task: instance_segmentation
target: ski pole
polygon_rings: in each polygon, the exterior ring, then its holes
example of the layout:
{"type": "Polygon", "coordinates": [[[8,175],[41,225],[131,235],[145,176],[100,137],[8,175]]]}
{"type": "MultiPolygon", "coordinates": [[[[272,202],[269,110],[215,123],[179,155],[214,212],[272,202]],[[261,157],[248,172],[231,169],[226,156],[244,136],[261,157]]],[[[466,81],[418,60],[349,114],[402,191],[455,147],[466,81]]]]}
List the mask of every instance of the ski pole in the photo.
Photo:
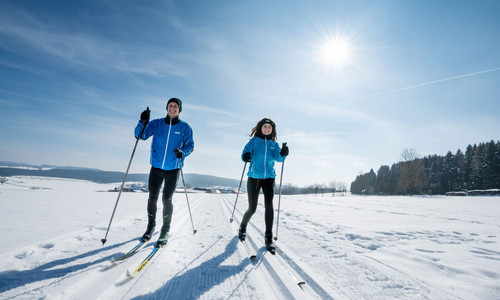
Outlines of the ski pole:
{"type": "MultiPolygon", "coordinates": [[[[119,192],[112,214],[107,230],[105,236],[101,241],[103,245],[103,247],[107,240],[107,238],[106,240],[113,218],[119,201],[123,188],[124,184],[126,180],[129,170],[132,161],[135,153],[138,142],[144,131],[147,123],[145,122],[144,122],[139,135],[136,139],[136,140],[131,157],[128,164],[119,192]]],[[[148,106],[146,111],[150,111],[148,106]]]]}
{"type": "Polygon", "coordinates": [[[192,225],[193,229],[193,234],[196,234],[197,231],[194,226],[192,215],[190,207],[190,203],[189,202],[187,192],[187,188],[184,179],[183,172],[182,168],[180,168],[181,174],[182,179],[185,191],[185,194],[187,202],[189,212],[192,225]]]}
{"type": "Polygon", "coordinates": [[[243,170],[240,181],[236,198],[233,209],[232,214],[230,219],[230,223],[232,223],[234,219],[233,218],[237,202],[240,191],[241,186],[244,174],[246,168],[247,162],[245,162],[243,170]]]}
{"type": "MultiPolygon", "coordinates": [[[[281,192],[283,173],[284,166],[286,155],[283,159],[281,171],[279,188],[279,192],[278,211],[277,218],[276,233],[275,240],[278,240],[278,232],[279,220],[280,208],[281,196],[281,192]]],[[[283,143],[282,146],[282,148],[286,147],[286,144],[288,143],[283,143]]]]}

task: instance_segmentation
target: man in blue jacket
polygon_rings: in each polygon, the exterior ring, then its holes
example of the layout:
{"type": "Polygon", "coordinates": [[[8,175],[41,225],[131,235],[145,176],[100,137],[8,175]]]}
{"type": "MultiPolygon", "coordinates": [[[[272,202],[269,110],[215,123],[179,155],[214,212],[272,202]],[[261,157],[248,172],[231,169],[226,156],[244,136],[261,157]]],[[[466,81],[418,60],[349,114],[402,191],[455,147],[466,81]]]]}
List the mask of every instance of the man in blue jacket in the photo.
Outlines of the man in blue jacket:
{"type": "Polygon", "coordinates": [[[180,170],[183,166],[184,158],[190,154],[194,148],[193,133],[191,127],[185,122],[179,119],[179,115],[182,110],[182,101],[177,98],[170,98],[167,103],[167,117],[153,120],[149,123],[150,113],[149,109],[141,113],[141,119],[135,129],[135,136],[145,140],[153,136],[151,147],[151,159],[150,157],[151,168],[149,176],[149,196],[147,208],[148,216],[148,223],[146,231],[141,239],[143,242],[150,240],[154,232],[156,225],[156,220],[157,202],[162,184],[164,183],[162,199],[163,205],[163,223],[156,246],[159,247],[163,246],[167,243],[168,239],[173,209],[172,200],[179,176],[180,170]],[[145,127],[140,136],[141,131],[144,125],[145,127]]]}

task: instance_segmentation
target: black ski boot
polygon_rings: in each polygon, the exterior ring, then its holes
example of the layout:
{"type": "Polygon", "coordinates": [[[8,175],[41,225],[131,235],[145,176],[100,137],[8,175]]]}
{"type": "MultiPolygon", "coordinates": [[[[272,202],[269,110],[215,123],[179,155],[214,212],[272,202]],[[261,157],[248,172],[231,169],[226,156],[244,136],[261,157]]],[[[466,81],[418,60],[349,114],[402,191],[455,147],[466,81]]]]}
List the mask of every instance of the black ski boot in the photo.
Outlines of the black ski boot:
{"type": "Polygon", "coordinates": [[[149,241],[152,237],[153,233],[154,235],[155,225],[156,225],[155,222],[149,222],[145,233],[143,235],[140,240],[142,241],[140,242],[145,242],[149,241]]]}
{"type": "Polygon", "coordinates": [[[164,234],[160,234],[160,236],[156,244],[155,245],[156,248],[161,248],[165,246],[168,242],[169,237],[169,233],[168,232],[164,234]]]}
{"type": "Polygon", "coordinates": [[[272,234],[267,234],[266,232],[265,239],[265,244],[266,248],[270,253],[274,255],[276,250],[276,248],[274,244],[273,245],[272,234]]]}
{"type": "Polygon", "coordinates": [[[240,228],[238,233],[238,237],[242,242],[245,241],[246,237],[246,230],[245,230],[241,228],[240,228]]]}

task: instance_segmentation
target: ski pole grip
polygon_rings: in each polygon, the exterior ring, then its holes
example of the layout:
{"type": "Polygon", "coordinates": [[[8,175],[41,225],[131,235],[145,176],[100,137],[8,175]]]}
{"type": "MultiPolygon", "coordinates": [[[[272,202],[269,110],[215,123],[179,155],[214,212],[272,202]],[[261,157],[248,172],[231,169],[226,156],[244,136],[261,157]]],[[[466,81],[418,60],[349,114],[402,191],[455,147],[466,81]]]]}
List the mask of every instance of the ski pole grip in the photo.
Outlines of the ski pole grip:
{"type": "MultiPolygon", "coordinates": [[[[141,131],[138,138],[140,138],[142,135],[144,131],[147,124],[147,122],[144,122],[143,126],[142,127],[141,131]]],[[[148,105],[146,110],[148,113],[149,116],[150,114],[150,110],[148,105]]]]}
{"type": "MultiPolygon", "coordinates": [[[[282,145],[281,149],[282,147],[282,149],[287,146],[287,142],[283,142],[282,145]]],[[[287,159],[286,158],[286,157],[287,156],[283,157],[283,160],[287,159]]]]}

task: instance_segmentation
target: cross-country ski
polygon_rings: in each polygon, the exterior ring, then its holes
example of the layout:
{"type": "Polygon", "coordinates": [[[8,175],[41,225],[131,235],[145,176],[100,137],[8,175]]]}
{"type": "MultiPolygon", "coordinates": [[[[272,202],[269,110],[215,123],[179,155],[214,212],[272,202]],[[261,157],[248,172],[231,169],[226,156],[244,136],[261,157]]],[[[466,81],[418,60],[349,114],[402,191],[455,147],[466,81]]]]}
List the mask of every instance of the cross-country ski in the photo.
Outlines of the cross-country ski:
{"type": "Polygon", "coordinates": [[[135,269],[131,271],[127,270],[126,274],[127,276],[128,277],[133,278],[137,276],[146,266],[149,262],[150,263],[153,258],[161,249],[161,247],[153,247],[153,248],[149,254],[147,256],[135,269]]]}
{"type": "Polygon", "coordinates": [[[242,244],[250,260],[254,260],[256,258],[256,254],[251,251],[246,241],[241,241],[240,239],[240,244],[242,244]]]}
{"type": "Polygon", "coordinates": [[[111,263],[114,265],[120,264],[133,255],[142,247],[144,246],[145,242],[143,242],[141,241],[126,253],[120,257],[115,260],[115,259],[113,256],[111,259],[111,263]]]}

